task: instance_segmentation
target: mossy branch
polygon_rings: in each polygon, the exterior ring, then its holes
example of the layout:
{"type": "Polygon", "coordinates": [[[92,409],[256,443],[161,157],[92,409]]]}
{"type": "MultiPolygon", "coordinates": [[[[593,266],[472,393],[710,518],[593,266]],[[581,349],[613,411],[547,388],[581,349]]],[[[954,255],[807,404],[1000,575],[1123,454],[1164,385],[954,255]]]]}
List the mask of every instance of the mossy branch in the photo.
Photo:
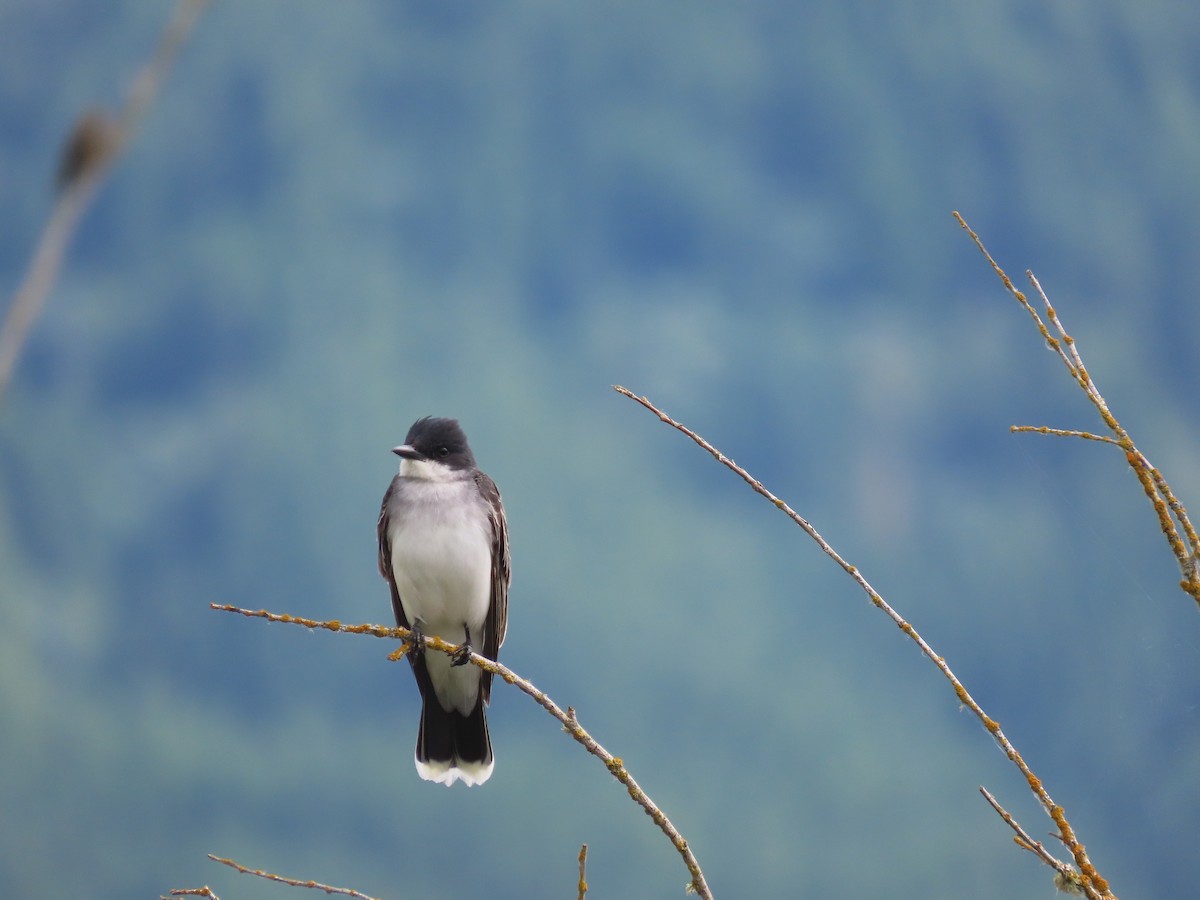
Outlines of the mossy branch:
{"type": "MultiPolygon", "coordinates": [[[[564,730],[591,754],[599,759],[612,776],[624,786],[632,799],[645,811],[677,850],[689,872],[688,890],[707,900],[712,900],[712,895],[699,864],[686,840],[665,814],[650,798],[627,770],[620,758],[613,755],[597,742],[580,724],[574,709],[570,706],[565,711],[540,689],[507,667],[469,650],[469,662],[511,684],[527,695],[562,724],[564,730]]],[[[248,610],[231,605],[214,603],[209,606],[215,610],[240,614],[248,617],[318,629],[404,641],[404,646],[389,655],[389,659],[398,660],[406,654],[415,636],[409,629],[368,624],[348,625],[336,620],[320,621],[287,614],[277,614],[262,610],[248,610]]],[[[422,635],[426,649],[455,655],[467,648],[449,643],[436,636],[422,635]]]]}

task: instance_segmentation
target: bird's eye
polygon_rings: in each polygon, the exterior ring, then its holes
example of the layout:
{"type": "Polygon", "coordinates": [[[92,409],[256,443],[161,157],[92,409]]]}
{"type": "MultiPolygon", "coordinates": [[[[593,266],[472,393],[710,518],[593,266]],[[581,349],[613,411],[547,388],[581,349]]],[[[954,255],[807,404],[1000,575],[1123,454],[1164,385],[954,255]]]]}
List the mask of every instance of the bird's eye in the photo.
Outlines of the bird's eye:
{"type": "Polygon", "coordinates": [[[436,451],[437,457],[443,459],[449,456],[449,448],[443,445],[438,447],[436,451]]]}

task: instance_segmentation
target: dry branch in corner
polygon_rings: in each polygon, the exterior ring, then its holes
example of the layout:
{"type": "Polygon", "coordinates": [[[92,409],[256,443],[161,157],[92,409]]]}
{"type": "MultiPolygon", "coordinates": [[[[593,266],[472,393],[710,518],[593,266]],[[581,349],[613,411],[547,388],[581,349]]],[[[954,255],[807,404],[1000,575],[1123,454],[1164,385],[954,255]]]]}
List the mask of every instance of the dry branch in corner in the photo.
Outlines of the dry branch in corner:
{"type": "Polygon", "coordinates": [[[151,59],[141,70],[131,86],[126,102],[116,117],[95,109],[85,111],[77,120],[65,144],[56,177],[57,197],[22,282],[14,293],[0,330],[0,398],[11,379],[26,339],[57,277],[70,242],[100,183],[113,162],[130,142],[140,121],[159,91],[181,47],[192,30],[208,0],[179,0],[172,18],[166,27],[151,59]]]}
{"type": "MultiPolygon", "coordinates": [[[[1089,900],[1116,900],[1104,878],[1097,872],[1067,818],[1064,809],[1053,801],[1040,779],[1036,776],[996,721],[987,714],[954,673],[943,657],[939,656],[911,624],[900,615],[865,578],[857,567],[845,560],[820,534],[815,527],[739,465],[694,431],[666,414],[645,397],[639,396],[619,385],[614,385],[614,390],[644,407],[665,423],[686,436],[746,482],[753,490],[787,515],[796,524],[860,586],[874,605],[888,616],[920,649],[950,683],[960,703],[975,714],[1008,758],[1020,771],[1034,795],[1058,827],[1058,837],[1071,852],[1080,870],[1077,875],[1089,900]]],[[[1070,867],[1056,859],[1052,865],[1057,873],[1070,867]]]]}

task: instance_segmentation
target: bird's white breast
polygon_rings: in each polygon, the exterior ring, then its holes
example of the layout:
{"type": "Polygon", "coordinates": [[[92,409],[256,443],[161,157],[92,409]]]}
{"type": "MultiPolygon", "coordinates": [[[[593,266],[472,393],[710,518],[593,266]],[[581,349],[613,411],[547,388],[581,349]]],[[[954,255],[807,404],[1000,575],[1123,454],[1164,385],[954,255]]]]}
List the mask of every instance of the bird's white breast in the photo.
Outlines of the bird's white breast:
{"type": "Polygon", "coordinates": [[[491,539],[489,522],[473,481],[437,482],[412,480],[404,485],[402,505],[391,518],[388,536],[392,553],[391,563],[402,605],[410,624],[419,619],[425,631],[457,644],[465,638],[463,624],[470,628],[473,646],[481,649],[491,590],[491,539]]]}

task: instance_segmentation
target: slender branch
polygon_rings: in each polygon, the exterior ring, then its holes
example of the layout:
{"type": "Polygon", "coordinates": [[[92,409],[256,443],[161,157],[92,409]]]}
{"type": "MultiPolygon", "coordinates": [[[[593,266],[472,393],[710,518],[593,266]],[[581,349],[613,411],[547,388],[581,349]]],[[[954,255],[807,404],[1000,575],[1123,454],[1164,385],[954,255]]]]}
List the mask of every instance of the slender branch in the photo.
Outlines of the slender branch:
{"type": "Polygon", "coordinates": [[[1032,771],[1002,730],[1000,724],[987,714],[949,667],[944,658],[938,655],[910,623],[897,613],[871,585],[856,567],[845,560],[819,533],[815,527],[735,462],[698,434],[666,414],[645,397],[638,396],[622,386],[614,386],[614,390],[644,407],[665,423],[679,431],[709,453],[720,463],[743,479],[751,488],[781,510],[797,525],[860,586],[875,606],[885,613],[920,649],[950,683],[959,701],[976,715],[1006,755],[1023,774],[1031,790],[1057,825],[1061,839],[1072,851],[1088,883],[1091,900],[1113,900],[1106,883],[1088,860],[1084,847],[1076,838],[1061,806],[1055,804],[1040,780],[1032,771]]]}
{"type": "Polygon", "coordinates": [[[0,397],[8,385],[29,332],[51,290],[79,221],[90,205],[99,184],[115,159],[131,141],[137,126],[160,89],[180,48],[189,34],[208,0],[179,0],[172,18],[162,34],[153,56],[136,77],[118,117],[113,120],[96,111],[88,111],[80,117],[68,140],[58,175],[60,191],[23,280],[13,296],[0,331],[0,397]]]}
{"type": "Polygon", "coordinates": [[[1058,336],[1053,335],[1025,294],[1016,288],[1012,281],[991,255],[979,237],[956,210],[952,215],[966,232],[1012,296],[1031,316],[1044,340],[1061,359],[1073,379],[1085,392],[1114,438],[1104,438],[1086,433],[1044,428],[1013,427],[1012,431],[1025,431],[1081,437],[1115,444],[1125,451],[1127,462],[1133,470],[1153,508],[1161,529],[1175,557],[1182,576],[1179,587],[1200,605],[1200,538],[1184,506],[1173,493],[1162,474],[1139,449],[1111,411],[1083,362],[1075,341],[1069,334],[1033,272],[1027,270],[1026,275],[1045,307],[1046,315],[1058,336]]]}
{"type": "Polygon", "coordinates": [[[44,229],[24,279],[14,295],[0,330],[0,397],[7,386],[28,334],[48,295],[60,268],[71,238],[96,189],[104,163],[97,159],[87,173],[71,181],[60,194],[44,229]]]}
{"type": "Polygon", "coordinates": [[[578,900],[585,900],[588,887],[586,879],[586,862],[588,850],[588,843],[582,843],[578,857],[579,872],[578,885],[578,900]]]}
{"type": "Polygon", "coordinates": [[[121,114],[123,137],[129,138],[161,88],[181,48],[189,36],[209,0],[179,0],[172,17],[162,35],[151,59],[136,76],[121,114]]]}
{"type": "Polygon", "coordinates": [[[1097,435],[1086,431],[1059,429],[1046,426],[1015,426],[1010,426],[1010,431],[1014,433],[1033,433],[1069,437],[1074,437],[1112,444],[1120,446],[1120,442],[1114,438],[1102,435],[1097,435]]]}
{"type": "MultiPolygon", "coordinates": [[[[620,758],[613,755],[602,746],[580,725],[574,709],[570,707],[564,712],[551,698],[527,680],[505,666],[471,651],[469,662],[501,678],[530,697],[558,721],[569,735],[603,763],[613,777],[624,785],[631,798],[640,805],[679,852],[691,877],[689,888],[700,897],[712,900],[712,895],[699,864],[686,840],[660,808],[653,802],[628,771],[620,758]]],[[[211,609],[311,628],[400,640],[411,643],[415,637],[410,630],[400,627],[388,627],[370,624],[346,625],[337,620],[321,621],[285,614],[277,614],[262,610],[249,610],[230,605],[211,603],[211,609]]],[[[436,636],[422,635],[426,647],[450,655],[468,648],[448,643],[436,636]]],[[[397,652],[388,657],[398,659],[404,654],[397,652]]]]}
{"type": "Polygon", "coordinates": [[[184,896],[198,896],[210,898],[210,900],[221,900],[213,890],[207,886],[193,889],[172,889],[169,894],[160,896],[160,900],[170,900],[170,898],[184,896]]]}
{"type": "MultiPolygon", "coordinates": [[[[1040,333],[1047,344],[1061,359],[1074,379],[1086,389],[1086,374],[1077,370],[1071,358],[1063,349],[1059,340],[1053,337],[1036,310],[1028,300],[1025,294],[1017,289],[1007,274],[998,264],[988,251],[978,236],[967,224],[961,215],[956,210],[953,215],[957,222],[967,233],[988,262],[1005,287],[1022,306],[1034,321],[1040,333]]],[[[1049,311],[1053,316],[1053,309],[1049,311]]]]}
{"type": "Polygon", "coordinates": [[[213,854],[207,854],[209,859],[232,868],[240,873],[254,875],[268,880],[293,886],[309,888],[322,891],[327,894],[348,896],[360,900],[378,900],[371,896],[352,889],[335,887],[311,880],[294,879],[243,866],[232,859],[219,857],[213,854]]]}

